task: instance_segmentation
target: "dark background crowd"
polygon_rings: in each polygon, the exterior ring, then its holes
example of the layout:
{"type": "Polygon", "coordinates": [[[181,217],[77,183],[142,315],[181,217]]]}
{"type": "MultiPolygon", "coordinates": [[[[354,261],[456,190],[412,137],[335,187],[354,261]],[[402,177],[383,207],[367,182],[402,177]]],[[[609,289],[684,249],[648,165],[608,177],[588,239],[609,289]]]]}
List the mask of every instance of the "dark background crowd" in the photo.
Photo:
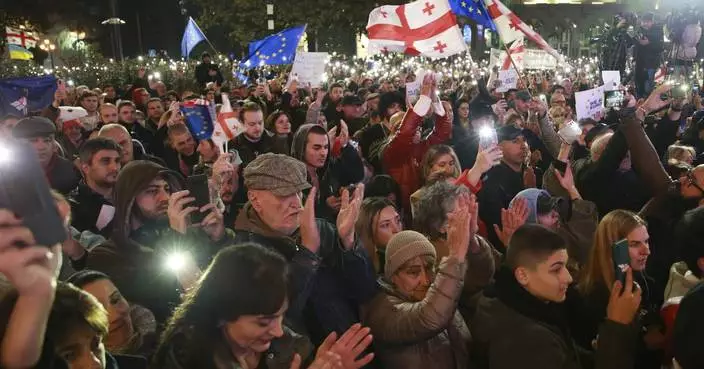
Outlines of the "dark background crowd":
{"type": "MultiPolygon", "coordinates": [[[[655,84],[655,72],[663,61],[662,27],[650,13],[636,21],[625,15],[617,20],[613,36],[636,59],[633,78],[623,73],[622,99],[595,118],[576,120],[575,93],[601,84],[580,70],[559,77],[553,72],[532,73],[506,92],[498,92],[497,71],[471,81],[428,73],[422,78],[419,96],[406,96],[406,85],[417,78],[411,71],[386,79],[356,75],[316,89],[282,75],[255,76],[253,85],[230,85],[206,52],[188,83],[163,84],[140,68],[130,85],[66,86],[60,80],[52,104],[26,117],[7,115],[0,122],[1,139],[27,143],[34,149],[67,230],[67,241],[50,248],[36,245],[35,237],[12,211],[0,208],[0,320],[0,364],[8,368],[469,368],[704,368],[702,351],[704,243],[704,109],[698,84],[689,76],[694,63],[682,62],[664,83],[655,84]],[[226,145],[202,137],[180,108],[198,98],[217,107],[230,105],[239,123],[226,145]],[[199,175],[208,176],[209,202],[199,207],[189,185],[199,175]],[[618,34],[630,22],[637,34],[618,34]]],[[[620,54],[605,70],[622,69],[620,54]]]]}

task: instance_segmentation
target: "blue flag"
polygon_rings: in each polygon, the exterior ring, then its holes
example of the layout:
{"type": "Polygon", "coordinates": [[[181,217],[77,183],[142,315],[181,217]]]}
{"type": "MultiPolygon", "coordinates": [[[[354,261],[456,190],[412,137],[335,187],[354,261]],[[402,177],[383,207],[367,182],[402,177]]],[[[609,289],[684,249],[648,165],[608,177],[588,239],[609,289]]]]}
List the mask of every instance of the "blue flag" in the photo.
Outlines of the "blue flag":
{"type": "Polygon", "coordinates": [[[214,105],[202,99],[183,102],[185,103],[180,104],[180,110],[184,115],[186,124],[194,137],[199,140],[211,138],[214,128],[214,123],[215,116],[214,105]]]}
{"type": "Polygon", "coordinates": [[[204,34],[196,23],[190,16],[184,32],[181,44],[181,50],[183,58],[188,58],[189,54],[196,45],[201,42],[207,40],[204,34]]]}
{"type": "Polygon", "coordinates": [[[483,0],[449,0],[452,12],[458,15],[467,17],[486,28],[491,30],[496,31],[496,27],[486,9],[483,0]]]}
{"type": "Polygon", "coordinates": [[[289,64],[293,63],[298,44],[306,28],[305,25],[287,29],[262,39],[251,42],[249,46],[249,56],[243,60],[240,66],[246,69],[250,69],[259,66],[289,64]]]}
{"type": "Polygon", "coordinates": [[[0,115],[11,114],[21,116],[26,116],[29,112],[38,111],[46,107],[52,103],[57,86],[57,79],[52,75],[35,77],[24,77],[4,79],[0,80],[0,115]]]}

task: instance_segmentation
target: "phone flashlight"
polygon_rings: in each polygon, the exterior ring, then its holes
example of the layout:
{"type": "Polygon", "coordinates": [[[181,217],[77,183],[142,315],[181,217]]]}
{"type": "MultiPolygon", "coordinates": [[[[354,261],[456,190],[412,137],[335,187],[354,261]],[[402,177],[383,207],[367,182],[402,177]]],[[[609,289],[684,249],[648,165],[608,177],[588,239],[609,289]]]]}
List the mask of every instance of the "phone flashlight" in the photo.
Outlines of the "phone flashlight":
{"type": "Polygon", "coordinates": [[[164,263],[164,267],[172,272],[177,273],[183,270],[186,266],[190,257],[189,253],[185,251],[173,251],[166,255],[164,263]]]}

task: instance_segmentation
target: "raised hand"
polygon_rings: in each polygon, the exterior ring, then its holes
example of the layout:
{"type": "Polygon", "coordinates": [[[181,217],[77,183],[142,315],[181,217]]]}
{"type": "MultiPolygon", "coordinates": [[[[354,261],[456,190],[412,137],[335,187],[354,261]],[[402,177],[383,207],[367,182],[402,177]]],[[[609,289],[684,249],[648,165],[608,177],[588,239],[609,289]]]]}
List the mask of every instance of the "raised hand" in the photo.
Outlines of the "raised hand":
{"type": "Polygon", "coordinates": [[[170,227],[179,233],[186,234],[190,221],[189,217],[191,213],[199,210],[199,208],[194,206],[188,206],[186,205],[196,200],[194,197],[187,197],[190,194],[188,190],[184,190],[173,193],[169,198],[167,214],[168,216],[170,227]]]}
{"type": "Polygon", "coordinates": [[[300,222],[301,242],[303,246],[316,255],[320,247],[320,236],[315,217],[315,204],[317,193],[317,188],[313,186],[310,190],[301,213],[300,222]]]}
{"type": "Polygon", "coordinates": [[[529,214],[527,202],[526,198],[520,198],[515,200],[509,209],[501,209],[501,216],[502,226],[500,229],[498,225],[493,225],[495,231],[498,237],[505,246],[508,247],[509,242],[514,232],[526,222],[529,214]]]}
{"type": "Polygon", "coordinates": [[[455,206],[453,210],[447,214],[447,237],[449,248],[449,255],[454,257],[461,261],[465,260],[471,238],[472,219],[470,207],[470,194],[464,193],[459,196],[455,202],[455,206]]]}
{"type": "Polygon", "coordinates": [[[641,296],[642,291],[639,287],[633,283],[632,269],[627,266],[625,286],[619,281],[614,282],[607,308],[607,318],[615,322],[626,325],[630,324],[633,320],[640,308],[641,296]]]}
{"type": "Polygon", "coordinates": [[[575,184],[572,171],[570,162],[568,162],[564,175],[560,173],[556,168],[555,171],[555,175],[557,179],[560,184],[570,195],[573,200],[582,198],[578,191],[575,184]]]}
{"type": "MultiPolygon", "coordinates": [[[[340,356],[342,363],[342,368],[347,369],[358,369],[370,363],[374,359],[374,354],[370,353],[358,359],[357,359],[371,343],[373,339],[370,328],[364,328],[359,324],[354,324],[333,344],[330,350],[340,356]]],[[[336,335],[333,331],[332,336],[336,335]]]]}
{"type": "Polygon", "coordinates": [[[340,133],[338,136],[340,140],[341,146],[341,147],[345,147],[348,144],[349,140],[349,132],[348,127],[345,121],[341,119],[340,122],[340,133]]]}
{"type": "Polygon", "coordinates": [[[423,96],[426,96],[430,98],[431,96],[434,92],[434,86],[435,84],[434,79],[431,73],[427,73],[424,77],[421,87],[421,92],[419,93],[423,96]]]}
{"type": "Polygon", "coordinates": [[[355,232],[355,223],[359,213],[364,194],[364,184],[358,184],[351,199],[349,192],[346,188],[342,190],[341,205],[336,222],[339,235],[344,247],[349,250],[354,246],[355,232]]]}
{"type": "Polygon", "coordinates": [[[199,212],[203,213],[210,212],[203,220],[200,225],[203,230],[209,237],[211,241],[216,242],[220,241],[223,237],[225,233],[224,217],[221,211],[213,204],[209,204],[200,208],[199,212]]]}
{"type": "Polygon", "coordinates": [[[497,146],[493,146],[481,151],[479,151],[473,168],[477,168],[481,174],[485,173],[494,166],[498,164],[503,155],[501,149],[497,146]]]}
{"type": "Polygon", "coordinates": [[[523,178],[524,188],[536,188],[537,186],[536,175],[534,170],[531,166],[527,166],[524,171],[523,174],[523,178]]]}
{"type": "Polygon", "coordinates": [[[675,86],[672,84],[664,83],[659,86],[653,90],[653,91],[646,100],[640,107],[648,114],[654,111],[658,111],[671,103],[672,99],[670,98],[663,100],[661,99],[661,95],[668,93],[675,86]]]}

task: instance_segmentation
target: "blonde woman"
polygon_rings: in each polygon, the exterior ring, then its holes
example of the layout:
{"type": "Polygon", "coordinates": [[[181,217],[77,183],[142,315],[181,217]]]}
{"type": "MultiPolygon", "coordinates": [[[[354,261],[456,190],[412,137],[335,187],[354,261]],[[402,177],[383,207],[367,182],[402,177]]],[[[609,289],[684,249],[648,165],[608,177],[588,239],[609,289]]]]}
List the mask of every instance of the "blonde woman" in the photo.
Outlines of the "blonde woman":
{"type": "Polygon", "coordinates": [[[585,313],[576,324],[578,328],[575,333],[578,341],[585,347],[591,347],[591,342],[596,339],[597,329],[607,315],[607,307],[611,289],[615,281],[614,263],[612,257],[613,244],[621,240],[628,240],[630,267],[633,272],[633,279],[642,289],[641,311],[634,323],[633,329],[637,329],[641,334],[637,345],[636,368],[649,368],[660,362],[664,340],[661,328],[659,313],[663,297],[655,293],[654,281],[645,274],[646,263],[650,254],[648,229],[645,221],[633,212],[622,210],[614,210],[606,215],[598,225],[594,238],[594,242],[589,259],[583,269],[578,284],[578,289],[583,299],[585,313]]]}

